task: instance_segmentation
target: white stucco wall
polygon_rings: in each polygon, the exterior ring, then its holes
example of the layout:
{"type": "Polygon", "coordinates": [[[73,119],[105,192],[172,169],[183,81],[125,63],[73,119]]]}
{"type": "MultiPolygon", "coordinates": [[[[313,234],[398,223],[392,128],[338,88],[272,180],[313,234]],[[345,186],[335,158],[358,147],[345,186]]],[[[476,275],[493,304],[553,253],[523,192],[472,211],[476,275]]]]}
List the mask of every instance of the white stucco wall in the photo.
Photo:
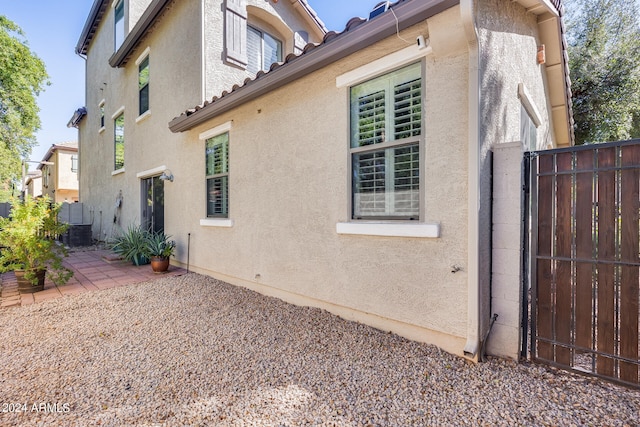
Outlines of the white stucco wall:
{"type": "Polygon", "coordinates": [[[520,4],[506,0],[480,0],[478,8],[478,36],[481,49],[481,107],[484,119],[481,123],[484,143],[491,147],[497,144],[520,141],[520,114],[521,102],[518,96],[518,85],[523,84],[532,96],[532,100],[543,118],[543,123],[537,130],[538,144],[541,148],[553,143],[545,86],[544,66],[537,64],[537,49],[539,41],[536,15],[529,13],[520,4]]]}
{"type": "Polygon", "coordinates": [[[520,344],[522,339],[520,326],[522,319],[521,311],[522,297],[522,246],[523,233],[522,214],[524,209],[522,200],[522,172],[523,153],[521,145],[519,142],[498,145],[494,150],[493,210],[492,249],[492,303],[493,313],[499,313],[487,344],[487,353],[517,360],[519,356],[520,344]]]}

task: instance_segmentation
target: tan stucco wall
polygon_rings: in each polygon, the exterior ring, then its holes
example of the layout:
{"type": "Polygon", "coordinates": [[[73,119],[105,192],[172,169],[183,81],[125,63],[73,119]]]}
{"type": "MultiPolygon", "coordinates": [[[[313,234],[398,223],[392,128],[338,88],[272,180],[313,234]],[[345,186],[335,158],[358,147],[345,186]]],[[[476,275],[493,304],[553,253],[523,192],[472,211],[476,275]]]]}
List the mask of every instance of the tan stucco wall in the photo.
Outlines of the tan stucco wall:
{"type": "MultiPolygon", "coordinates": [[[[86,102],[87,114],[80,126],[80,186],[81,200],[86,206],[93,220],[93,238],[108,239],[120,227],[141,222],[140,180],[139,173],[165,166],[171,170],[178,163],[190,164],[193,160],[182,155],[186,135],[170,133],[167,123],[182,111],[202,103],[206,86],[209,98],[231,88],[232,84],[241,83],[246,77],[244,70],[238,76],[238,70],[223,63],[221,59],[224,36],[222,29],[222,1],[176,1],[135,50],[124,68],[112,68],[107,63],[113,52],[113,9],[109,7],[88,50],[86,69],[86,102]],[[138,122],[138,68],[135,62],[148,46],[150,50],[150,114],[138,122]],[[114,137],[113,116],[121,107],[125,107],[125,171],[113,176],[114,137]],[[105,128],[100,132],[99,102],[105,100],[105,128]],[[207,47],[206,80],[203,80],[203,46],[207,47]],[[123,202],[120,208],[115,207],[116,198],[122,193],[123,202]],[[204,20],[216,18],[215,25],[203,25],[204,20]],[[203,34],[208,38],[203,43],[203,34]]],[[[283,14],[283,18],[294,21],[291,27],[305,26],[292,12],[293,6],[288,2],[279,2],[275,9],[263,1],[249,0],[249,3],[283,14]]],[[[189,184],[183,182],[183,188],[165,184],[166,198],[174,197],[173,205],[187,203],[191,190],[189,184]]],[[[128,0],[131,9],[126,11],[129,22],[140,18],[149,0],[128,0]]],[[[178,213],[167,208],[165,212],[167,220],[178,213]]]]}
{"type": "Polygon", "coordinates": [[[93,237],[103,240],[112,236],[115,216],[119,226],[124,227],[133,222],[140,223],[140,183],[136,173],[163,165],[169,166],[170,161],[178,155],[181,136],[173,134],[167,128],[168,121],[179,111],[201,102],[199,48],[199,2],[176,2],[171,9],[171,13],[162,18],[155,29],[137,48],[124,68],[113,68],[108,65],[107,60],[113,53],[113,41],[112,15],[106,15],[89,49],[87,63],[86,101],[87,115],[81,124],[80,133],[81,172],[80,177],[81,200],[87,207],[93,218],[93,237]],[[138,66],[134,63],[149,46],[150,76],[150,114],[138,122],[138,66]],[[125,128],[125,171],[114,176],[114,122],[111,116],[124,106],[125,128]],[[100,132],[100,117],[99,102],[105,100],[105,128],[100,132]],[[120,209],[115,207],[115,201],[121,191],[124,199],[120,209]]]}
{"type": "MultiPolygon", "coordinates": [[[[337,235],[336,224],[350,220],[348,176],[349,119],[348,88],[336,88],[336,76],[408,46],[402,40],[394,36],[213,120],[187,133],[188,141],[182,148],[183,157],[193,160],[172,168],[176,178],[166,202],[176,214],[166,225],[178,242],[177,260],[186,264],[188,232],[191,238],[190,268],[297,303],[320,306],[346,317],[356,319],[418,339],[437,343],[451,352],[462,354],[467,324],[467,276],[464,268],[467,257],[467,122],[467,59],[465,53],[444,57],[433,55],[423,59],[425,66],[425,183],[422,194],[426,202],[424,219],[441,223],[441,237],[433,239],[337,235]],[[232,228],[202,227],[198,222],[206,216],[204,144],[198,134],[228,121],[233,121],[230,133],[230,218],[235,222],[232,228]],[[452,273],[452,265],[460,265],[463,271],[452,273]],[[190,185],[188,195],[183,189],[186,182],[190,185]]],[[[405,40],[414,40],[418,34],[428,34],[428,26],[424,23],[402,33],[405,40]]]]}
{"type": "Polygon", "coordinates": [[[78,177],[77,172],[72,172],[72,157],[77,155],[77,151],[69,152],[70,151],[57,150],[55,154],[55,159],[53,160],[56,166],[56,187],[57,191],[64,190],[73,192],[74,190],[76,194],[77,199],[78,183],[78,177]]]}

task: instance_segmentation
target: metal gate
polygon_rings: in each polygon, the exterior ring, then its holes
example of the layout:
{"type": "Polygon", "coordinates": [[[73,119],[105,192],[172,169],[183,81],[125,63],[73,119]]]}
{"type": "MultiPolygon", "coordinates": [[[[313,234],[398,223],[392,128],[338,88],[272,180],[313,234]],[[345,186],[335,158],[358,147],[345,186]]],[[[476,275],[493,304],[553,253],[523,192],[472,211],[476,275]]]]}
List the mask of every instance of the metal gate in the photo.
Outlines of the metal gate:
{"type": "Polygon", "coordinates": [[[640,212],[640,140],[529,153],[531,224],[530,266],[531,290],[531,356],[534,361],[602,377],[636,387],[640,386],[639,377],[640,212]]]}

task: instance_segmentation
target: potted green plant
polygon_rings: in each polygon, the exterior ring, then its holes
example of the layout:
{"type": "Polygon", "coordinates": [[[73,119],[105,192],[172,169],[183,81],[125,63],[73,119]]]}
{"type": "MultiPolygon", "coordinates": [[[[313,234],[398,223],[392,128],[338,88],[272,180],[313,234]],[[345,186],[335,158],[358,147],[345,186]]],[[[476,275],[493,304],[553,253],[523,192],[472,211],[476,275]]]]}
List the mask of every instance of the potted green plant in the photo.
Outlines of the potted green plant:
{"type": "Polygon", "coordinates": [[[27,196],[23,202],[17,199],[11,199],[12,208],[9,218],[0,218],[0,248],[0,273],[14,271],[18,282],[19,293],[30,293],[39,291],[44,288],[45,273],[56,284],[65,284],[73,274],[71,270],[63,266],[62,262],[67,255],[67,249],[55,239],[68,229],[68,225],[58,221],[58,214],[62,204],[52,204],[47,196],[37,199],[27,196]]]}
{"type": "Polygon", "coordinates": [[[140,225],[130,224],[126,230],[121,232],[110,241],[109,244],[110,249],[118,255],[137,266],[147,264],[150,262],[146,254],[146,248],[149,232],[140,225]]]}
{"type": "Polygon", "coordinates": [[[175,241],[168,239],[172,236],[167,235],[163,232],[151,232],[148,236],[145,251],[145,255],[151,259],[151,266],[154,272],[163,272],[168,270],[170,256],[173,255],[175,248],[175,241]]]}

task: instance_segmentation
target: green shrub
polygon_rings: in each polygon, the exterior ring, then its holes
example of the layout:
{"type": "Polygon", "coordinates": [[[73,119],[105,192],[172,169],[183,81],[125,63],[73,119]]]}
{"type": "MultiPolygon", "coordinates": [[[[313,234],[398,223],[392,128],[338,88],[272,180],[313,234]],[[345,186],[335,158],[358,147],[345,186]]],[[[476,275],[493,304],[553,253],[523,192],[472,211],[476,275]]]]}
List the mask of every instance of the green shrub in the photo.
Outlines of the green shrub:
{"type": "Polygon", "coordinates": [[[73,274],[70,270],[62,265],[62,261],[67,255],[67,249],[55,239],[66,231],[69,225],[58,222],[58,214],[62,204],[52,204],[48,196],[36,199],[28,196],[23,201],[13,198],[11,202],[12,208],[9,218],[0,218],[0,247],[4,248],[0,252],[0,273],[16,270],[25,270],[25,276],[33,285],[37,283],[36,270],[47,270],[49,278],[56,284],[65,284],[73,274]]]}

